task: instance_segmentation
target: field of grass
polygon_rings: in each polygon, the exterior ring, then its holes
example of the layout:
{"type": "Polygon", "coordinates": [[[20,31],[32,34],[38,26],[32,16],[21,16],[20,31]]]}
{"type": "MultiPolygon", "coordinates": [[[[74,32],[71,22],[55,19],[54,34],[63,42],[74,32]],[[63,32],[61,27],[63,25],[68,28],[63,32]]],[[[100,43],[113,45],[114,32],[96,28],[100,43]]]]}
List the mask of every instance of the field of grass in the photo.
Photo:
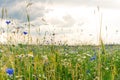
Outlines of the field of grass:
{"type": "Polygon", "coordinates": [[[51,45],[47,46],[29,45],[31,46],[25,45],[20,44],[16,46],[12,45],[1,45],[0,48],[0,80],[120,80],[120,46],[118,45],[108,45],[104,46],[104,50],[102,47],[92,46],[69,46],[63,45],[59,46],[51,45]]]}

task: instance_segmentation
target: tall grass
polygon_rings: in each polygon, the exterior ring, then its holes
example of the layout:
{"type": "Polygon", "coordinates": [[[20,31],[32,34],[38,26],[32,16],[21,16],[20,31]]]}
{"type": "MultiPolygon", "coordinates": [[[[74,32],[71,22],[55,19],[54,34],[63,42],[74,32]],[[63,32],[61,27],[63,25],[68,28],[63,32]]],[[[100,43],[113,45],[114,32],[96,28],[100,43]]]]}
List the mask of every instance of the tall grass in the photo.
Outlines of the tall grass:
{"type": "Polygon", "coordinates": [[[16,46],[1,46],[1,50],[4,50],[0,52],[1,58],[1,63],[0,78],[3,79],[8,79],[8,78],[12,79],[34,80],[38,79],[57,80],[57,79],[62,80],[80,80],[78,79],[87,80],[99,80],[97,79],[104,80],[119,80],[119,71],[120,73],[119,67],[120,69],[119,62],[120,58],[119,51],[115,49],[120,47],[118,46],[112,46],[112,52],[109,50],[111,50],[111,46],[106,46],[106,57],[101,51],[100,56],[100,67],[98,66],[99,60],[97,54],[99,51],[99,47],[85,46],[84,47],[80,46],[77,47],[77,46],[56,46],[55,45],[53,50],[52,46],[41,46],[37,47],[36,45],[32,45],[28,47],[26,46],[28,45],[20,45],[16,46]],[[14,75],[11,77],[10,77],[6,74],[6,70],[7,68],[11,68],[14,69],[14,75]],[[97,68],[100,68],[100,79],[99,76],[97,75],[99,69],[97,68]],[[64,50],[65,47],[69,50],[64,50]],[[44,49],[44,55],[43,52],[43,47],[44,49]]]}

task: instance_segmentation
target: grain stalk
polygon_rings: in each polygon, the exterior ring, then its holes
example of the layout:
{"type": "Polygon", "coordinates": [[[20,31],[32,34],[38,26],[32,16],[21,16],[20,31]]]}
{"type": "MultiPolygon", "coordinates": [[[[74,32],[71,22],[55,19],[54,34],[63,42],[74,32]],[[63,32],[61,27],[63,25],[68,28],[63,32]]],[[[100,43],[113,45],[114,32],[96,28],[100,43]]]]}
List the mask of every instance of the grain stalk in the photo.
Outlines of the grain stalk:
{"type": "MultiPolygon", "coordinates": [[[[30,16],[27,9],[26,10],[26,14],[28,26],[28,46],[30,43],[30,31],[31,27],[30,20],[30,16]]],[[[32,4],[33,3],[28,3],[26,6],[26,8],[29,8],[32,4]]]]}
{"type": "MultiPolygon", "coordinates": [[[[100,26],[99,24],[100,29],[99,34],[99,46],[98,59],[98,80],[101,80],[101,54],[100,56],[101,50],[100,50],[102,39],[101,35],[102,23],[102,15],[100,13],[100,21],[99,19],[100,23],[100,26]]],[[[99,11],[99,6],[97,7],[98,9],[98,13],[99,11]]]]}

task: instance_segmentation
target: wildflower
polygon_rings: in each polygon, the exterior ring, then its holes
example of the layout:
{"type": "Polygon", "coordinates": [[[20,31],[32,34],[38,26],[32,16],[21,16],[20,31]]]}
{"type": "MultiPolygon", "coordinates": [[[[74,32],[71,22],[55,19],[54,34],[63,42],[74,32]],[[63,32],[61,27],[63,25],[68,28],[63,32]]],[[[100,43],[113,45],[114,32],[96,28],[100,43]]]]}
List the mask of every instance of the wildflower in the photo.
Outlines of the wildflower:
{"type": "Polygon", "coordinates": [[[24,31],[23,34],[25,35],[29,34],[28,33],[24,31]]]}
{"type": "Polygon", "coordinates": [[[0,49],[0,53],[4,52],[4,51],[0,49]]]}
{"type": "Polygon", "coordinates": [[[43,60],[48,60],[48,59],[47,55],[44,55],[42,56],[43,60]]]}
{"type": "Polygon", "coordinates": [[[48,58],[47,55],[44,55],[42,56],[43,62],[44,63],[48,62],[48,58]]]}
{"type": "Polygon", "coordinates": [[[28,57],[34,57],[33,52],[29,52],[31,53],[27,54],[28,57]]]}
{"type": "Polygon", "coordinates": [[[16,55],[17,58],[24,58],[26,56],[23,54],[19,54],[21,55],[16,55]]]}
{"type": "Polygon", "coordinates": [[[106,66],[105,70],[109,70],[108,66],[107,68],[106,66]]]}
{"type": "Polygon", "coordinates": [[[19,80],[23,80],[21,78],[24,76],[22,75],[18,76],[15,76],[15,78],[19,78],[19,80]]]}
{"type": "Polygon", "coordinates": [[[8,25],[12,22],[9,20],[7,20],[6,23],[8,25]]]}
{"type": "Polygon", "coordinates": [[[81,57],[84,59],[87,57],[85,56],[81,57]]]}
{"type": "Polygon", "coordinates": [[[44,74],[43,77],[45,80],[47,80],[47,78],[44,74]]]}
{"type": "Polygon", "coordinates": [[[8,68],[7,67],[6,72],[8,75],[9,76],[13,76],[14,70],[12,68],[8,68]]]}
{"type": "Polygon", "coordinates": [[[94,55],[90,60],[92,61],[96,59],[96,55],[94,55]]]}
{"type": "Polygon", "coordinates": [[[78,62],[82,60],[80,59],[79,57],[77,60],[78,62]]]}

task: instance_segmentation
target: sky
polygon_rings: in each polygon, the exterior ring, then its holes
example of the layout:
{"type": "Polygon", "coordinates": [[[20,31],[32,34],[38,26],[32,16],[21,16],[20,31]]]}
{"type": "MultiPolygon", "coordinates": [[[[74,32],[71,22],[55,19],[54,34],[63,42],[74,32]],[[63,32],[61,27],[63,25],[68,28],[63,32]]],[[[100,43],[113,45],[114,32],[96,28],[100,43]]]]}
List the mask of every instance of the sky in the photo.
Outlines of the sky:
{"type": "MultiPolygon", "coordinates": [[[[46,42],[50,42],[52,37],[52,33],[55,33],[54,39],[58,44],[59,42],[66,43],[71,45],[88,44],[98,44],[99,42],[100,24],[101,26],[101,33],[103,41],[107,44],[116,43],[116,44],[120,43],[120,0],[11,0],[0,0],[0,9],[2,10],[3,7],[7,9],[7,12],[8,16],[3,18],[5,19],[3,21],[2,18],[0,23],[1,25],[0,27],[5,28],[6,31],[6,26],[5,21],[10,19],[14,20],[13,23],[15,23],[14,26],[19,27],[23,27],[25,28],[21,30],[23,31],[27,31],[27,27],[25,27],[25,24],[27,24],[26,11],[27,11],[30,16],[31,30],[31,35],[34,39],[33,38],[33,43],[35,43],[35,39],[39,38],[41,41],[42,43],[45,36],[46,40],[46,42]],[[30,3],[32,4],[28,6],[30,7],[26,7],[28,3],[30,3]],[[38,32],[39,30],[40,28],[40,32],[38,32]],[[45,35],[46,33],[46,37],[45,35]]],[[[0,38],[2,43],[5,42],[6,42],[6,33],[1,33],[1,37],[0,38]]],[[[15,28],[11,27],[11,31],[14,31],[14,29],[15,28]]],[[[23,37],[22,35],[20,43],[21,42],[23,41],[23,37]]],[[[20,36],[19,34],[15,36],[20,36]]],[[[0,14],[1,16],[1,12],[0,14]]]]}

